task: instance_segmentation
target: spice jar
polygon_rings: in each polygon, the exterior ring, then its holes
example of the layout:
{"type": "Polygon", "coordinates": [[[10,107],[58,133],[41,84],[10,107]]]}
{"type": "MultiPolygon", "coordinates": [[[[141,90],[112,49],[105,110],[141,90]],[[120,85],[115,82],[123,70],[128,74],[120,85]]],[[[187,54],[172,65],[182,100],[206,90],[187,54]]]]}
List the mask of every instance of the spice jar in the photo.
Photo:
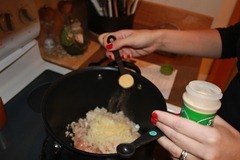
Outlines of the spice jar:
{"type": "Polygon", "coordinates": [[[213,124],[213,120],[215,116],[218,109],[220,108],[221,104],[220,99],[222,98],[222,94],[221,89],[217,86],[209,82],[198,80],[194,80],[196,81],[191,81],[186,87],[186,91],[183,95],[183,106],[181,111],[180,116],[194,121],[200,124],[205,125],[211,126],[213,124]]]}
{"type": "Polygon", "coordinates": [[[46,5],[45,5],[39,9],[39,15],[41,24],[41,28],[43,31],[44,32],[43,45],[44,48],[49,51],[54,50],[57,44],[57,43],[55,35],[53,25],[54,27],[54,18],[55,14],[53,9],[50,7],[46,5]]]}
{"type": "Polygon", "coordinates": [[[58,3],[58,8],[62,15],[64,23],[60,34],[60,43],[64,50],[71,55],[78,55],[83,54],[86,50],[88,45],[88,41],[86,37],[80,21],[76,18],[72,17],[71,13],[72,9],[72,2],[69,0],[63,0],[58,3]]]}

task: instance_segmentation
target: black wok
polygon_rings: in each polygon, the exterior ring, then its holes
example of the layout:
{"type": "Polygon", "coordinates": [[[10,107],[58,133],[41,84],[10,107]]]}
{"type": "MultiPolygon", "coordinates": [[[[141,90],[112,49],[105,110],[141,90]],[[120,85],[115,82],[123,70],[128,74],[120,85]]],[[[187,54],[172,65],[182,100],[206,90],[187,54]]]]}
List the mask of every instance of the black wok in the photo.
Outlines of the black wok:
{"type": "MultiPolygon", "coordinates": [[[[50,86],[44,96],[42,112],[45,125],[48,133],[60,147],[59,148],[58,155],[63,154],[67,158],[83,160],[103,160],[122,159],[116,154],[95,154],[82,151],[74,148],[70,139],[65,137],[66,126],[73,121],[76,121],[80,118],[84,118],[87,112],[96,108],[97,107],[103,107],[112,112],[123,111],[126,116],[135,123],[139,124],[141,128],[139,132],[143,133],[154,126],[150,122],[152,110],[166,110],[166,103],[160,91],[148,80],[139,74],[131,71],[129,71],[134,79],[134,86],[128,89],[124,89],[119,86],[118,83],[119,72],[117,68],[113,67],[107,67],[95,66],[79,70],[74,71],[65,75],[50,86]]],[[[137,149],[134,155],[131,159],[146,160],[151,157],[153,148],[156,143],[150,143],[137,149]]]]}

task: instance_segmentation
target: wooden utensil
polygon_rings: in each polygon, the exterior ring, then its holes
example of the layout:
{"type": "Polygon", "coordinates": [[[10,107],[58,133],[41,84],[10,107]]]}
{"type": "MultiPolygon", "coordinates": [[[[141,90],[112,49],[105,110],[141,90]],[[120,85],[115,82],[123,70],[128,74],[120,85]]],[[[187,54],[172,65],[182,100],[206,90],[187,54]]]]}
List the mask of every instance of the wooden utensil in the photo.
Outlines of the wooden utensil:
{"type": "Polygon", "coordinates": [[[117,0],[113,0],[113,5],[114,13],[115,17],[118,17],[118,13],[117,0]]]}
{"type": "Polygon", "coordinates": [[[128,16],[131,15],[131,10],[133,3],[134,5],[135,0],[127,0],[127,14],[128,16]]]}

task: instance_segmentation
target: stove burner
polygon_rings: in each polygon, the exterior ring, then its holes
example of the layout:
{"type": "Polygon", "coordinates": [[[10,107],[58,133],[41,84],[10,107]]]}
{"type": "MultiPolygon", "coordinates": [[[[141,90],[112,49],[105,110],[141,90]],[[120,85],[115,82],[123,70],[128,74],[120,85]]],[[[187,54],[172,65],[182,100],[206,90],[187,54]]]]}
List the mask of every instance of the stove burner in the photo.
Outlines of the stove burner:
{"type": "Polygon", "coordinates": [[[41,113],[42,103],[43,98],[44,94],[48,88],[51,84],[52,83],[45,83],[47,84],[42,84],[39,86],[38,86],[35,88],[33,90],[28,97],[28,103],[30,108],[34,110],[32,111],[38,112],[36,113],[41,113]]]}
{"type": "MultiPolygon", "coordinates": [[[[41,152],[43,142],[46,137],[45,127],[43,122],[42,115],[34,111],[29,106],[28,101],[28,97],[35,88],[44,84],[49,84],[51,83],[61,76],[61,74],[54,72],[50,70],[45,70],[36,78],[17,94],[10,100],[5,104],[6,113],[7,115],[7,124],[5,128],[0,132],[4,135],[2,136],[6,135],[12,139],[6,142],[4,150],[0,150],[0,159],[3,160],[17,159],[18,160],[39,160],[41,152]]],[[[39,95],[37,94],[32,94],[31,97],[35,99],[33,95],[39,95]]],[[[42,99],[42,96],[37,98],[42,99]]]]}

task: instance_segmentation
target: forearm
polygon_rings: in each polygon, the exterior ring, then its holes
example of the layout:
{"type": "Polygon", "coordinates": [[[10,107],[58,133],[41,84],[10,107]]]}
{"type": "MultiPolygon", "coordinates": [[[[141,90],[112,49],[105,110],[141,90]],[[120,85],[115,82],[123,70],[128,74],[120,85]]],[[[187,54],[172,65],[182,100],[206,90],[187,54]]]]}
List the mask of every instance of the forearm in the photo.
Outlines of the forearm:
{"type": "Polygon", "coordinates": [[[204,57],[215,58],[219,58],[221,57],[222,45],[220,36],[217,30],[212,29],[210,30],[197,30],[187,31],[165,30],[157,30],[153,31],[153,32],[155,39],[155,44],[156,50],[163,51],[180,54],[199,56],[204,57]]]}

